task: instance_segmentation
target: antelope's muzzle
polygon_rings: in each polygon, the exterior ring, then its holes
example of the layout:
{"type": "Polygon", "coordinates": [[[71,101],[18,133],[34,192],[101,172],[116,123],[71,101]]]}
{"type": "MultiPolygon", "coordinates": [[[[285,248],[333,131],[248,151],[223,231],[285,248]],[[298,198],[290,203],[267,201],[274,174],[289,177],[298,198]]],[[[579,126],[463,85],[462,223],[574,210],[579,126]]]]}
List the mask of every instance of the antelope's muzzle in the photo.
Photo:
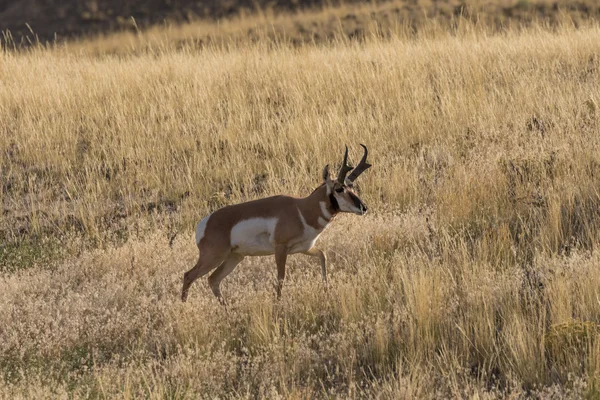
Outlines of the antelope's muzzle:
{"type": "Polygon", "coordinates": [[[367,210],[367,206],[356,196],[357,195],[351,194],[351,197],[353,201],[355,206],[355,207],[360,211],[356,213],[359,215],[363,215],[366,214],[367,210]]]}

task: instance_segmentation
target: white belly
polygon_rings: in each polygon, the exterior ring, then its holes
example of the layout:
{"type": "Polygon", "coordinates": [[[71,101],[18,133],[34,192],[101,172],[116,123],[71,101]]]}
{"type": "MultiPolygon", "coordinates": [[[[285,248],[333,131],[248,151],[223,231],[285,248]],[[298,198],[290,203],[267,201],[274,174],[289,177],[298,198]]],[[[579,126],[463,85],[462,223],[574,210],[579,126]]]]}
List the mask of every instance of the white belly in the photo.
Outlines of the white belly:
{"type": "Polygon", "coordinates": [[[274,254],[275,248],[274,234],[277,223],[277,218],[251,218],[237,223],[232,229],[230,241],[233,252],[238,254],[251,256],[266,255],[274,254]]]}

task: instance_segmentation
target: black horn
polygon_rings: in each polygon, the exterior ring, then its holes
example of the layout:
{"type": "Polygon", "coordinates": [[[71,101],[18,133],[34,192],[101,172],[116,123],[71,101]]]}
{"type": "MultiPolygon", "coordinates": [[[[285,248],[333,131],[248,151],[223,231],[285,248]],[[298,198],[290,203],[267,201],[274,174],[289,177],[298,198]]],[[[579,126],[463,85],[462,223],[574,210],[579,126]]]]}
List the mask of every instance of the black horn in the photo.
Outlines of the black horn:
{"type": "Polygon", "coordinates": [[[366,146],[362,144],[359,145],[363,147],[364,151],[363,157],[359,163],[350,174],[346,179],[346,183],[352,184],[356,178],[366,170],[372,166],[372,165],[367,163],[366,161],[368,153],[368,150],[366,146]]]}
{"type": "Polygon", "coordinates": [[[344,158],[341,166],[337,176],[337,180],[340,184],[344,184],[345,179],[348,172],[352,171],[352,167],[347,164],[348,154],[348,148],[346,145],[345,151],[344,158]]]}

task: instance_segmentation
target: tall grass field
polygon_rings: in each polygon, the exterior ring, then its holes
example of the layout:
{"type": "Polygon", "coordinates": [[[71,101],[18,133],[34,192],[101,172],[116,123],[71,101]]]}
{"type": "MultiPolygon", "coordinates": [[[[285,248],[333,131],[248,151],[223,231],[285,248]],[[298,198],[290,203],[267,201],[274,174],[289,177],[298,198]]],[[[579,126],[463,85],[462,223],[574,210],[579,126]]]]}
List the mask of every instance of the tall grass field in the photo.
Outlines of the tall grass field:
{"type": "Polygon", "coordinates": [[[484,26],[460,21],[451,29],[433,25],[415,34],[399,28],[384,34],[375,28],[359,40],[340,37],[324,43],[291,43],[283,36],[198,44],[129,34],[59,46],[34,46],[26,50],[1,49],[0,64],[0,398],[303,398],[476,398],[597,398],[600,394],[600,30],[598,24],[542,26],[490,32],[484,26]],[[357,180],[360,196],[370,208],[367,216],[339,215],[318,241],[329,257],[329,289],[323,289],[318,262],[308,256],[292,255],[281,301],[275,299],[276,269],[273,256],[246,258],[221,286],[229,307],[218,304],[204,278],[193,284],[187,304],[179,301],[183,274],[193,266],[199,253],[193,238],[195,222],[222,206],[281,193],[304,197],[320,184],[323,165],[339,166],[346,143],[355,165],[362,153],[359,143],[367,144],[372,167],[357,180]]]}

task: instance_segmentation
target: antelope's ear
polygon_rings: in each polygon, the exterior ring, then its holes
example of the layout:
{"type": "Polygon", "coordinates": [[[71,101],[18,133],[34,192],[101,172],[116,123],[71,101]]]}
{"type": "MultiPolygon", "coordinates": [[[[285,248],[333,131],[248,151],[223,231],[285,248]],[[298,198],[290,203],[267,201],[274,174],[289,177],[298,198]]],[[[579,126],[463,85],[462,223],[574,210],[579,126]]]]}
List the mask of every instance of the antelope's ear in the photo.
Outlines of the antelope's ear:
{"type": "Polygon", "coordinates": [[[329,169],[329,165],[326,165],[323,170],[322,175],[323,181],[327,183],[328,182],[331,180],[330,175],[329,169]]]}
{"type": "Polygon", "coordinates": [[[329,169],[329,165],[326,165],[323,170],[322,177],[327,190],[327,194],[329,195],[333,190],[335,183],[335,181],[331,178],[329,169]]]}

